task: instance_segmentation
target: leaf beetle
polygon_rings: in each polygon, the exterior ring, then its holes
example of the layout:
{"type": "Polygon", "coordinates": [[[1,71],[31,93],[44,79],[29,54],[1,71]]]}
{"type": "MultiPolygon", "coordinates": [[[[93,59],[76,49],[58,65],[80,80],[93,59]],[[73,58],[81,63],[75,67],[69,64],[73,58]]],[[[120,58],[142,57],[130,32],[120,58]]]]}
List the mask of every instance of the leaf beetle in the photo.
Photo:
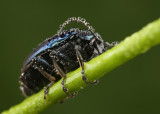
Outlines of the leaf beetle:
{"type": "Polygon", "coordinates": [[[62,78],[63,78],[62,82],[61,83],[63,91],[68,95],[70,95],[68,92],[67,88],[65,86],[66,73],[67,73],[76,69],[80,66],[81,68],[82,66],[82,80],[87,84],[91,84],[96,82],[91,82],[87,81],[87,77],[85,76],[84,69],[84,63],[101,54],[110,48],[116,45],[118,43],[114,42],[112,43],[104,42],[100,35],[96,33],[92,26],[83,18],[79,17],[72,17],[67,20],[61,25],[59,30],[58,33],[51,37],[46,39],[45,41],[38,45],[38,47],[34,49],[24,62],[21,70],[20,83],[20,88],[24,96],[29,96],[40,91],[44,86],[45,88],[44,95],[44,99],[46,99],[46,95],[47,95],[50,87],[56,82],[62,78]],[[86,28],[87,26],[87,30],[82,30],[78,28],[71,28],[68,30],[64,30],[64,27],[70,23],[72,22],[77,22],[82,23],[86,28]]]}

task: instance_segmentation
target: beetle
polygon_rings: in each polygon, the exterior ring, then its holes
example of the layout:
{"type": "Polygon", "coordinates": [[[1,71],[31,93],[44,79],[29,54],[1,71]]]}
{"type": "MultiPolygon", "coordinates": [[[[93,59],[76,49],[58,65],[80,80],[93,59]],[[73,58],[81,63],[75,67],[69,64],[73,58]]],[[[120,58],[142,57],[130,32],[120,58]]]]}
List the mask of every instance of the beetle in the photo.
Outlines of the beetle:
{"type": "Polygon", "coordinates": [[[59,30],[58,33],[51,37],[46,39],[45,41],[38,45],[38,47],[34,49],[24,62],[21,70],[20,83],[20,88],[24,96],[29,96],[40,91],[41,89],[45,87],[44,95],[44,99],[46,99],[46,95],[47,95],[50,87],[56,82],[62,78],[63,78],[62,82],[61,83],[63,91],[68,95],[69,95],[68,90],[65,86],[66,73],[67,73],[76,69],[80,66],[82,69],[81,73],[82,75],[82,80],[87,84],[97,83],[95,82],[91,82],[87,81],[87,77],[85,76],[84,69],[84,63],[101,54],[110,48],[116,45],[118,43],[114,42],[112,43],[104,42],[100,35],[96,33],[92,26],[83,18],[79,17],[72,17],[67,20],[61,25],[59,30]],[[82,30],[78,28],[71,28],[68,30],[64,30],[64,27],[70,23],[72,22],[77,22],[81,23],[87,27],[87,30],[82,30]]]}

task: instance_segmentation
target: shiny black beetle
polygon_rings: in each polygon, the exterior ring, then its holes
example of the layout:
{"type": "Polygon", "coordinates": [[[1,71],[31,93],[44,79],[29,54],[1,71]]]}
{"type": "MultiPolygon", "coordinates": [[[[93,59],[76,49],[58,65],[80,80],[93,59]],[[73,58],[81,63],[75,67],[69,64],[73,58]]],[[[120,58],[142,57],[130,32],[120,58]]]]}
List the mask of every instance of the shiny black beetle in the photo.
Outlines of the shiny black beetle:
{"type": "Polygon", "coordinates": [[[88,82],[86,76],[85,78],[84,69],[84,62],[86,62],[99,55],[106,51],[108,49],[114,46],[116,43],[114,42],[111,44],[104,42],[100,35],[97,33],[95,33],[93,27],[89,25],[89,24],[85,19],[78,17],[79,18],[73,17],[71,18],[70,18],[66,21],[60,26],[60,30],[54,36],[47,39],[36,48],[35,48],[25,61],[21,70],[20,83],[20,88],[23,93],[25,96],[29,96],[40,91],[45,85],[46,87],[44,93],[44,99],[45,99],[49,89],[53,83],[54,83],[60,79],[63,78],[61,85],[62,84],[63,91],[69,95],[68,91],[67,93],[67,88],[65,88],[65,81],[66,73],[67,73],[76,69],[80,66],[81,68],[82,66],[82,79],[87,83],[85,84],[93,83],[95,82],[88,82]],[[63,30],[66,25],[70,23],[71,22],[79,22],[85,25],[88,29],[89,30],[81,30],[78,28],[72,28],[68,30],[63,30]]]}

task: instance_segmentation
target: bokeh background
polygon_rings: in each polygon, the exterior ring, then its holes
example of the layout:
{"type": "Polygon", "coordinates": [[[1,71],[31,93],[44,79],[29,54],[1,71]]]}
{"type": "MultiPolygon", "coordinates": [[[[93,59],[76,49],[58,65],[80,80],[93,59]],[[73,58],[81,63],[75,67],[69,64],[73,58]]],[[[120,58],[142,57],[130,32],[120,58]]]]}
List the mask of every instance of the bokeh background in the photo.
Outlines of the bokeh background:
{"type": "MultiPolygon", "coordinates": [[[[0,112],[7,109],[13,105],[19,103],[24,99],[19,88],[19,79],[21,66],[24,60],[32,50],[34,48],[46,38],[55,34],[60,24],[68,18],[74,16],[80,16],[86,18],[96,30],[96,31],[100,33],[104,40],[109,42],[116,41],[121,41],[126,37],[139,30],[148,23],[160,17],[160,1],[156,0],[63,0],[24,0],[26,1],[18,0],[0,0],[0,112]]],[[[150,50],[146,53],[137,57],[123,65],[117,68],[99,80],[101,81],[97,86],[92,85],[83,90],[73,99],[68,100],[62,104],[57,104],[50,107],[41,114],[92,114],[104,114],[102,113],[111,114],[156,114],[160,113],[160,44],[150,50]]],[[[78,24],[74,25],[77,27],[83,27],[78,24]]]]}

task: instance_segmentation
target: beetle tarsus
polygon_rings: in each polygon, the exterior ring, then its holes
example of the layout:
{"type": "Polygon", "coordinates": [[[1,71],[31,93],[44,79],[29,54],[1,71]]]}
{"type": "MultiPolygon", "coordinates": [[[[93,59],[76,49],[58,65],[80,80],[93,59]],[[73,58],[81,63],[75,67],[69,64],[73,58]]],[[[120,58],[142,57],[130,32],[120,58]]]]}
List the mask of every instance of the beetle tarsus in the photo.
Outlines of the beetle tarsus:
{"type": "MultiPolygon", "coordinates": [[[[65,84],[65,77],[63,77],[63,79],[61,83],[63,90],[65,93],[69,90],[66,88],[64,82],[65,84]]],[[[68,93],[67,92],[67,94],[68,94],[68,93]]]]}
{"type": "Polygon", "coordinates": [[[53,82],[50,82],[45,88],[44,95],[44,99],[46,99],[46,97],[49,91],[49,89],[53,84],[53,82]]]}
{"type": "Polygon", "coordinates": [[[88,81],[87,82],[87,77],[85,76],[84,69],[84,61],[82,56],[79,50],[80,46],[79,48],[79,45],[76,45],[75,48],[77,59],[81,68],[82,68],[81,72],[82,76],[82,80],[87,84],[95,84],[99,81],[92,81],[94,82],[88,81]]]}

